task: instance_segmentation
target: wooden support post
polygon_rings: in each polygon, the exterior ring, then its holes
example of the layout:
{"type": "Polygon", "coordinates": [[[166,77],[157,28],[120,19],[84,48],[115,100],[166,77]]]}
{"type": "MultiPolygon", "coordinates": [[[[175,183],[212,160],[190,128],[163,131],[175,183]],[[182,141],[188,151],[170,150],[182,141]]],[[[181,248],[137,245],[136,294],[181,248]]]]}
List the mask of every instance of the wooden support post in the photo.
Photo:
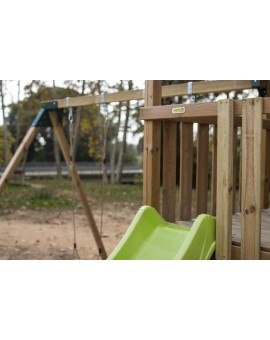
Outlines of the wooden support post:
{"type": "MultiPolygon", "coordinates": [[[[144,176],[143,181],[143,204],[148,205],[154,207],[158,211],[160,211],[160,182],[161,140],[161,121],[153,121],[149,120],[144,122],[144,170],[143,172],[144,176]]],[[[162,81],[148,80],[150,81],[146,81],[145,102],[145,106],[156,106],[161,104],[161,97],[162,81]]]]}
{"type": "Polygon", "coordinates": [[[248,99],[243,101],[243,112],[242,135],[242,222],[241,245],[241,258],[251,260],[260,259],[261,229],[261,184],[262,168],[262,122],[263,102],[262,98],[258,98],[254,99],[248,99]]]}
{"type": "Polygon", "coordinates": [[[238,131],[237,127],[235,127],[233,133],[233,201],[232,210],[232,214],[235,214],[236,212],[236,205],[237,183],[237,158],[238,140],[238,131]]]}
{"type": "Polygon", "coordinates": [[[33,141],[37,135],[39,131],[39,128],[35,127],[31,127],[28,131],[26,135],[15,153],[12,159],[5,170],[0,180],[0,192],[2,192],[4,188],[6,183],[14,173],[19,165],[19,164],[30,146],[33,141]]]}
{"type": "Polygon", "coordinates": [[[239,212],[243,211],[242,210],[242,128],[241,126],[240,133],[240,148],[239,155],[240,159],[239,163],[239,212]]]}
{"type": "Polygon", "coordinates": [[[100,252],[100,256],[104,261],[107,257],[107,254],[97,227],[93,214],[86,195],[83,188],[80,178],[76,169],[75,165],[71,166],[70,159],[70,155],[69,146],[67,141],[62,127],[60,123],[57,118],[56,112],[50,112],[49,115],[56,135],[63,155],[66,162],[68,168],[72,175],[75,180],[74,181],[83,206],[91,229],[96,243],[100,252]]]}
{"type": "Polygon", "coordinates": [[[266,133],[266,138],[265,157],[265,170],[264,189],[264,198],[263,209],[268,209],[269,207],[269,199],[270,181],[270,130],[267,130],[266,133]]]}
{"type": "Polygon", "coordinates": [[[180,220],[186,221],[187,220],[191,220],[192,216],[192,190],[193,156],[193,124],[189,123],[182,123],[181,128],[180,139],[181,137],[180,146],[180,220]]]}
{"type": "Polygon", "coordinates": [[[212,167],[211,186],[211,214],[214,216],[216,216],[216,204],[217,184],[217,127],[215,124],[213,127],[213,133],[212,152],[212,167]]]}
{"type": "Polygon", "coordinates": [[[175,222],[176,196],[176,159],[177,137],[177,123],[165,121],[163,124],[163,184],[162,207],[162,215],[164,219],[170,222],[175,222]]]}
{"type": "MultiPolygon", "coordinates": [[[[267,179],[266,178],[266,153],[267,135],[267,131],[262,129],[261,151],[261,207],[263,208],[266,204],[265,200],[266,198],[266,190],[267,192],[266,183],[267,179]]],[[[266,118],[266,115],[263,115],[263,118],[266,118]]]]}
{"type": "Polygon", "coordinates": [[[218,102],[218,131],[217,174],[217,209],[216,232],[216,259],[221,260],[231,259],[232,233],[232,204],[233,196],[232,198],[233,184],[233,137],[234,121],[233,100],[223,100],[218,102]]]}
{"type": "Polygon", "coordinates": [[[196,215],[199,215],[203,213],[207,213],[208,207],[208,167],[209,145],[209,125],[199,124],[198,129],[197,153],[197,161],[196,184],[196,215]]]}
{"type": "MultiPolygon", "coordinates": [[[[264,209],[268,209],[269,207],[269,201],[270,179],[270,130],[263,130],[262,149],[263,154],[262,155],[263,159],[262,164],[262,173],[263,171],[262,178],[262,185],[263,189],[262,196],[262,208],[264,209]]],[[[266,97],[270,96],[270,80],[266,80],[266,97]]],[[[269,113],[268,115],[263,115],[263,118],[270,118],[270,117],[269,113]]]]}

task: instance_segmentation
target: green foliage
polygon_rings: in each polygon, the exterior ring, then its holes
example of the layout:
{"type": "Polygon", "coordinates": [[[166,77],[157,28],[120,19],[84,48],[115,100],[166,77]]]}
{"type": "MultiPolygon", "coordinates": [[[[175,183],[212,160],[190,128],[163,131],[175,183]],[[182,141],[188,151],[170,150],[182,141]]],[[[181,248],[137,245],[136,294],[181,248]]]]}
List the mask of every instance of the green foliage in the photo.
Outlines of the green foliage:
{"type": "Polygon", "coordinates": [[[104,131],[103,132],[104,117],[100,114],[97,106],[93,106],[84,109],[80,127],[80,136],[83,140],[87,141],[87,153],[90,160],[97,161],[101,161],[102,157],[102,139],[104,131]]]}
{"type": "MultiPolygon", "coordinates": [[[[2,127],[0,127],[0,166],[4,165],[5,161],[5,149],[4,132],[4,128],[2,127]]],[[[14,142],[14,139],[9,131],[7,131],[7,136],[8,150],[8,154],[9,160],[11,159],[12,155],[11,149],[14,142]]]]}

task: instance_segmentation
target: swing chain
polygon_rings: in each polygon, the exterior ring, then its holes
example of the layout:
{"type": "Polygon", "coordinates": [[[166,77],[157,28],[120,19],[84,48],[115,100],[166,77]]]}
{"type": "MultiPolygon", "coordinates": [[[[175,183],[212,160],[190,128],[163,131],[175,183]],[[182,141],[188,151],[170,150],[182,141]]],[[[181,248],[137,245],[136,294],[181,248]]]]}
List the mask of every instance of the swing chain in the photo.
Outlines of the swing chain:
{"type": "Polygon", "coordinates": [[[73,108],[71,107],[70,106],[70,99],[68,96],[66,99],[66,104],[68,111],[68,120],[71,126],[72,123],[73,125],[74,119],[73,112],[73,108]]]}
{"type": "MultiPolygon", "coordinates": [[[[106,157],[107,147],[107,143],[108,123],[108,105],[105,101],[105,94],[101,92],[100,97],[100,113],[103,114],[104,118],[103,131],[103,147],[102,168],[102,183],[101,187],[102,193],[101,207],[100,226],[100,231],[99,229],[100,236],[102,239],[103,232],[103,228],[104,210],[105,190],[105,185],[106,165],[107,161],[106,157]]],[[[101,249],[99,249],[99,260],[101,257],[101,249]]]]}
{"type": "Polygon", "coordinates": [[[74,161],[73,157],[74,153],[74,120],[73,109],[70,105],[70,101],[69,97],[67,98],[66,99],[66,104],[68,112],[69,129],[70,145],[70,169],[72,185],[72,212],[73,232],[73,248],[74,254],[77,259],[81,259],[80,258],[77,248],[77,240],[76,223],[75,202],[75,188],[74,167],[74,161]]]}
{"type": "Polygon", "coordinates": [[[103,113],[105,121],[106,123],[108,119],[108,106],[106,102],[105,104],[105,95],[106,94],[102,93],[100,95],[100,101],[101,109],[102,107],[101,113],[103,113]]]}
{"type": "Polygon", "coordinates": [[[69,108],[68,119],[71,125],[73,123],[74,119],[73,113],[73,109],[71,108],[69,108]]]}

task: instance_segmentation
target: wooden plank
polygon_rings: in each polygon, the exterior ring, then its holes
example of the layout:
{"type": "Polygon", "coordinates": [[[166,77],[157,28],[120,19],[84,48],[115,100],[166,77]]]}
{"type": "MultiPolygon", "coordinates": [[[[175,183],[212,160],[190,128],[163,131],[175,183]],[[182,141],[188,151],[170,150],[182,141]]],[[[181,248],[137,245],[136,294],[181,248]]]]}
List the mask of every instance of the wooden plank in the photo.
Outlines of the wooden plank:
{"type": "MultiPolygon", "coordinates": [[[[266,131],[263,131],[263,144],[262,151],[264,152],[262,156],[263,157],[262,170],[262,176],[263,184],[262,182],[263,187],[262,196],[262,206],[265,210],[269,207],[269,203],[270,177],[270,120],[267,118],[270,118],[270,115],[265,115],[262,117],[266,119],[263,120],[263,127],[267,129],[266,131]],[[267,128],[266,126],[268,122],[269,126],[267,128]]],[[[266,96],[270,96],[270,80],[266,80],[266,96]]]]}
{"type": "MultiPolygon", "coordinates": [[[[234,119],[234,126],[237,127],[242,127],[242,117],[240,116],[235,116],[234,119]]],[[[263,129],[270,130],[270,119],[263,119],[263,129]]],[[[210,119],[208,116],[207,119],[210,119]]]]}
{"type": "Polygon", "coordinates": [[[263,129],[270,130],[270,119],[263,119],[263,129]]]}
{"type": "MultiPolygon", "coordinates": [[[[176,119],[184,119],[191,118],[195,120],[202,117],[217,117],[218,111],[218,106],[217,102],[211,102],[209,103],[181,104],[173,105],[169,105],[154,107],[145,107],[140,110],[140,119],[145,120],[176,119]],[[177,108],[183,108],[184,113],[173,113],[173,109],[177,108]]],[[[234,116],[242,116],[242,100],[235,100],[233,106],[234,104],[234,116]]],[[[263,114],[270,114],[270,97],[266,98],[263,98],[263,114]]]]}
{"type": "Polygon", "coordinates": [[[217,171],[217,207],[216,242],[216,258],[220,260],[231,259],[232,228],[232,196],[233,174],[233,133],[234,123],[233,100],[223,100],[218,102],[219,111],[218,122],[217,171]]]}
{"type": "MultiPolygon", "coordinates": [[[[144,123],[144,162],[143,195],[143,204],[148,205],[154,207],[158,211],[160,211],[160,178],[161,146],[161,121],[148,121],[144,123]]],[[[161,105],[161,81],[146,81],[145,105],[150,106],[161,105]]]]}
{"type": "MultiPolygon", "coordinates": [[[[207,81],[193,82],[192,88],[193,88],[192,94],[197,94],[218,93],[232,91],[237,91],[252,88],[252,80],[223,80],[221,81],[207,81]]],[[[130,91],[123,91],[112,93],[105,94],[104,103],[118,102],[123,102],[133,100],[144,100],[144,90],[132,90],[130,91]]],[[[162,98],[166,98],[170,97],[187,95],[189,93],[188,88],[188,82],[183,84],[171,85],[162,87],[162,98]]],[[[99,95],[89,95],[87,96],[82,96],[78,97],[70,98],[70,106],[75,107],[86,106],[94,104],[101,104],[101,99],[99,95]]],[[[59,108],[66,108],[66,99],[61,99],[57,101],[59,108]]]]}
{"type": "Polygon", "coordinates": [[[70,157],[69,146],[67,141],[62,127],[60,123],[57,118],[56,112],[50,112],[49,115],[56,135],[63,155],[69,170],[74,179],[75,184],[83,207],[86,215],[96,243],[100,253],[101,258],[104,260],[107,258],[107,254],[97,227],[93,214],[86,195],[83,188],[82,184],[75,165],[70,162],[70,157]]]}
{"type": "Polygon", "coordinates": [[[1,177],[0,182],[0,192],[2,192],[4,188],[7,181],[9,180],[16,170],[25,154],[30,146],[37,135],[39,131],[39,128],[35,127],[31,127],[28,131],[26,135],[18,148],[10,162],[1,177]]]}
{"type": "MultiPolygon", "coordinates": [[[[261,229],[261,251],[270,253],[270,210],[268,209],[264,209],[266,210],[262,210],[261,229]]],[[[239,248],[239,255],[238,259],[240,259],[241,255],[240,256],[241,236],[241,213],[237,213],[233,215],[232,222],[233,227],[232,232],[232,245],[234,246],[238,246],[239,248]]],[[[194,222],[194,220],[190,220],[192,221],[177,221],[178,224],[191,227],[194,222]]]]}
{"type": "Polygon", "coordinates": [[[261,180],[262,172],[261,168],[262,154],[261,150],[262,146],[262,122],[263,102],[262,98],[258,98],[254,99],[248,99],[243,101],[242,144],[242,228],[242,233],[241,238],[242,242],[241,251],[241,259],[260,259],[261,231],[261,180]]]}
{"type": "Polygon", "coordinates": [[[265,179],[264,186],[264,193],[263,208],[265,209],[269,208],[269,199],[270,181],[270,130],[267,130],[266,133],[266,143],[265,152],[266,150],[265,157],[265,174],[264,181],[265,179]]]}
{"type": "Polygon", "coordinates": [[[192,216],[192,185],[193,163],[193,124],[187,123],[181,123],[180,144],[180,216],[179,214],[180,220],[190,220],[192,216]]]}
{"type": "MultiPolygon", "coordinates": [[[[103,103],[122,102],[134,100],[143,100],[144,98],[144,91],[140,90],[132,90],[130,91],[121,91],[113,93],[108,93],[104,95],[104,101],[103,103]]],[[[70,98],[70,107],[76,107],[87,106],[95,104],[97,105],[102,103],[101,99],[101,95],[86,95],[88,96],[83,96],[70,98]]],[[[61,100],[57,100],[58,104],[58,108],[67,108],[66,101],[66,99],[59,99],[61,100]]]]}
{"type": "MultiPolygon", "coordinates": [[[[232,259],[235,260],[240,260],[241,258],[241,250],[240,246],[234,245],[232,245],[232,259]]],[[[262,251],[260,253],[260,259],[263,260],[270,260],[270,252],[262,251]]]]}
{"type": "MultiPolygon", "coordinates": [[[[265,192],[267,189],[265,184],[267,179],[266,178],[266,153],[267,135],[267,130],[263,129],[262,130],[261,151],[262,155],[261,156],[261,207],[264,208],[268,208],[266,207],[265,206],[265,192]]],[[[266,118],[267,115],[262,115],[262,118],[266,118]]]]}
{"type": "Polygon", "coordinates": [[[177,138],[177,123],[171,122],[164,122],[163,127],[163,184],[162,207],[162,215],[164,219],[170,222],[175,222],[176,198],[176,160],[177,138]]]}
{"type": "Polygon", "coordinates": [[[239,164],[239,212],[241,212],[242,206],[242,127],[240,130],[240,142],[239,159],[240,157],[239,164]]]}
{"type": "Polygon", "coordinates": [[[212,102],[210,103],[206,103],[184,104],[180,104],[168,105],[153,107],[145,107],[140,110],[140,119],[145,120],[175,119],[179,118],[183,119],[184,118],[189,118],[212,117],[217,117],[217,102],[212,102]],[[180,108],[182,112],[179,113],[175,112],[175,109],[179,109],[180,108]]]}
{"type": "MultiPolygon", "coordinates": [[[[207,81],[193,82],[192,87],[192,94],[200,94],[215,93],[219,93],[231,91],[238,91],[246,89],[252,89],[252,80],[220,80],[218,81],[207,81]]],[[[162,95],[163,97],[182,96],[188,94],[188,85],[186,82],[185,84],[173,85],[163,87],[162,95]]]]}
{"type": "Polygon", "coordinates": [[[199,214],[207,213],[208,207],[208,167],[209,145],[209,126],[207,125],[200,124],[198,127],[197,153],[196,181],[196,215],[201,215],[199,214]]]}
{"type": "Polygon", "coordinates": [[[237,185],[237,160],[238,142],[238,130],[235,126],[234,128],[233,135],[233,198],[232,213],[234,214],[236,211],[236,207],[237,201],[236,203],[237,185]]]}
{"type": "Polygon", "coordinates": [[[211,214],[214,216],[216,216],[216,204],[217,184],[217,127],[215,124],[213,127],[213,132],[212,151],[212,163],[211,182],[211,214]]]}

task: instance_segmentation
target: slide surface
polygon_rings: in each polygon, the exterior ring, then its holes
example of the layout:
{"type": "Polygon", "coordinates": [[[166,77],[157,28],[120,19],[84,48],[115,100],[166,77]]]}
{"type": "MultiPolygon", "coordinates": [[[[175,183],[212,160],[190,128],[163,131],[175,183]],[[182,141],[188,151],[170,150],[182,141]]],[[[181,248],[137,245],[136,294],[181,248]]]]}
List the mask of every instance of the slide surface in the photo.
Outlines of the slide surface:
{"type": "Polygon", "coordinates": [[[210,259],[215,249],[216,240],[215,229],[216,222],[214,218],[208,215],[200,215],[195,221],[191,228],[166,222],[157,212],[154,208],[147,206],[143,206],[138,212],[127,231],[118,245],[107,260],[205,260],[210,259]]]}

